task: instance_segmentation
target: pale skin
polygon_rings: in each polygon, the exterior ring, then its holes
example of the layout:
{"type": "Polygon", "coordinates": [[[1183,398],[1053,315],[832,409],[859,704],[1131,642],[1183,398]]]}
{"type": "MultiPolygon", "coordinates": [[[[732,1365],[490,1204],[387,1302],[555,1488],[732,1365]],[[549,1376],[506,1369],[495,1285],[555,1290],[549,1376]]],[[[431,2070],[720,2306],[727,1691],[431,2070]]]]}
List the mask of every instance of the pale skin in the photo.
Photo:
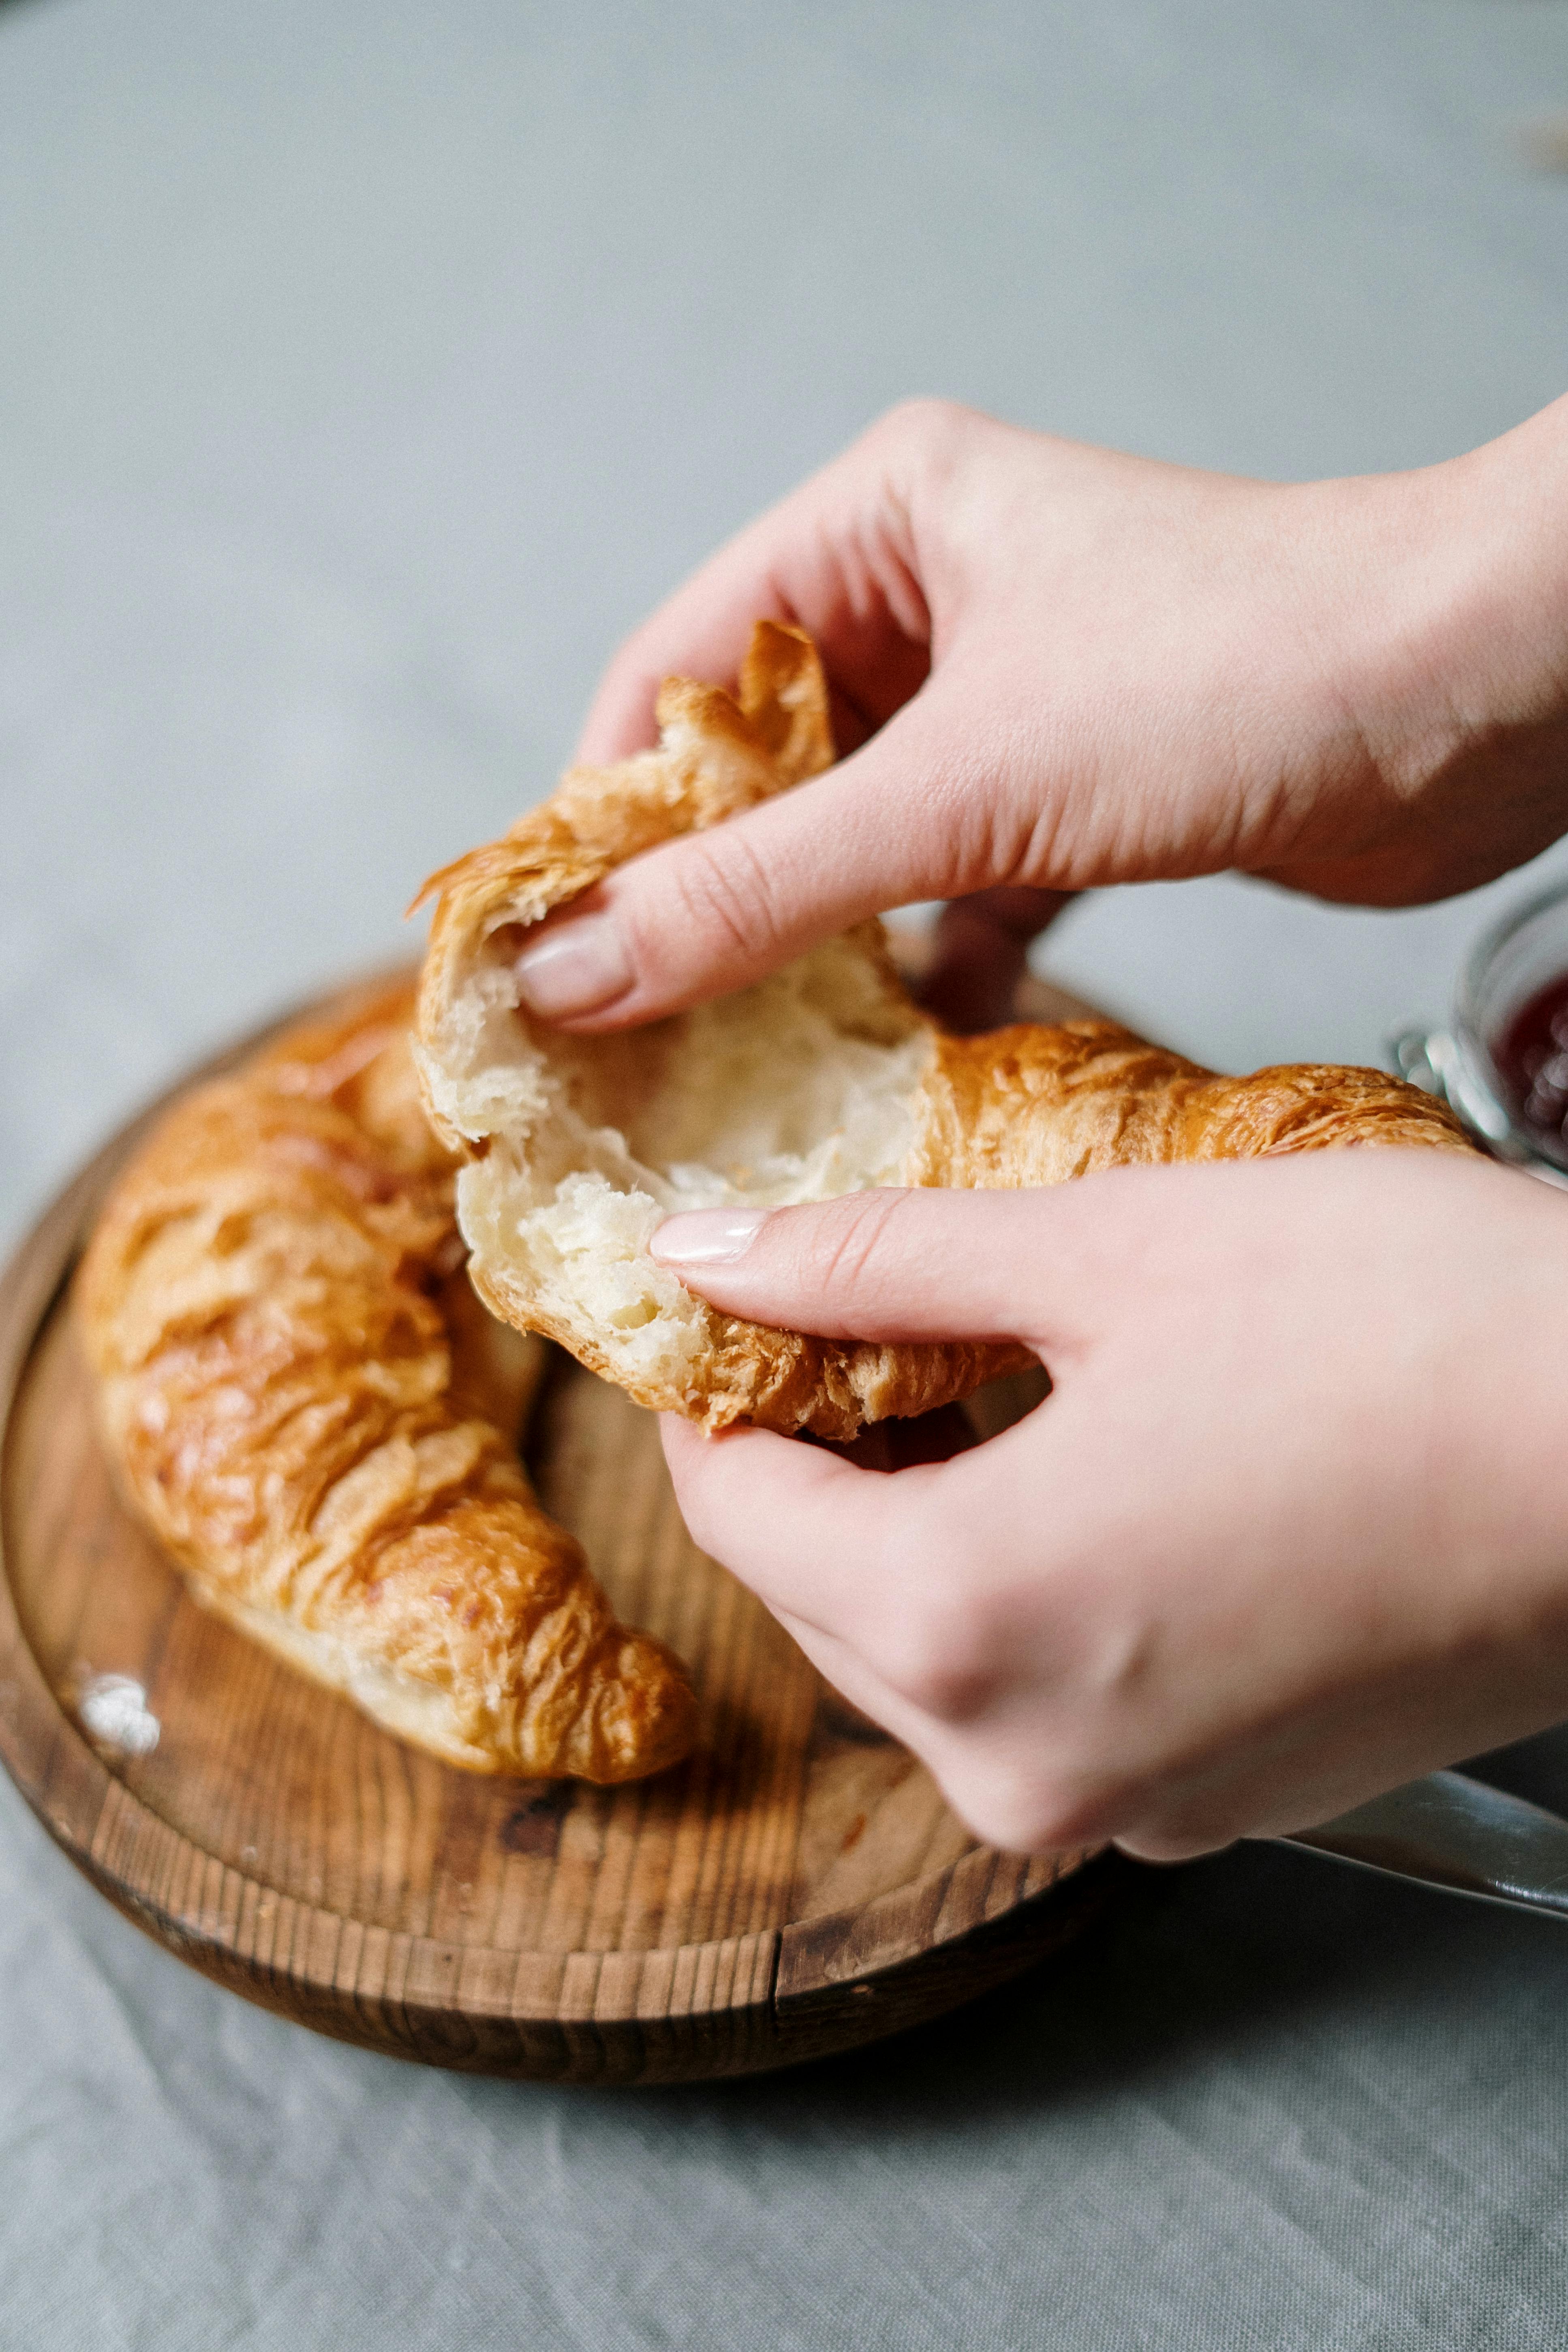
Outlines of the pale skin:
{"type": "MultiPolygon", "coordinates": [[[[837,1337],[1021,1339],[1050,1366],[1054,1393],[1026,1423],[980,1450],[889,1474],[755,1430],[709,1441],[672,1419],[665,1446],[696,1537],[756,1590],[845,1694],[910,1743],[977,1833],[1022,1851],[1110,1839],[1165,1858],[1315,1820],[1431,1766],[1542,1727],[1568,1711],[1568,1211],[1528,1179],[1440,1153],[1363,1151],[1248,1166],[1119,1172],[1047,1192],[874,1194],[746,1221],[720,1211],[668,1222],[654,1249],[726,1310],[837,1337]]],[[[1239,868],[1341,901],[1390,905],[1444,896],[1507,871],[1568,830],[1568,400],[1467,457],[1406,476],[1279,488],[1175,469],[1025,433],[940,404],[900,409],[711,561],[627,643],[605,679],[580,750],[605,761],[653,740],[652,693],[666,673],[731,677],[759,614],[803,622],[823,648],[845,760],[826,776],[727,825],[638,859],[552,923],[519,965],[525,993],[543,1015],[578,1030],[626,1026],[742,984],[863,915],[917,898],[950,898],[934,986],[945,1013],[970,1027],[1002,1016],[1029,936],[1076,887],[1239,868]]]]}

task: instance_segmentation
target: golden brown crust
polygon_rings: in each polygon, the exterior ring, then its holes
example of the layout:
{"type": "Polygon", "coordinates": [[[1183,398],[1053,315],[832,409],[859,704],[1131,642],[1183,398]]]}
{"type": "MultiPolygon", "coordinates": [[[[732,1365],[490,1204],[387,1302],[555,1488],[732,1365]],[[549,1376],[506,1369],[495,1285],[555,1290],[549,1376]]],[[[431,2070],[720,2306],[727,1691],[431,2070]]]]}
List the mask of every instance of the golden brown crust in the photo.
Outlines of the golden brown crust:
{"type": "Polygon", "coordinates": [[[989,1342],[903,1343],[842,1342],[752,1324],[704,1306],[701,1319],[707,1346],[692,1374],[629,1377],[616,1355],[570,1318],[552,1314],[523,1284],[509,1279],[502,1265],[471,1276],[493,1315],[554,1339],[598,1376],[615,1381],[647,1411],[680,1412],[713,1435],[742,1422],[787,1433],[798,1432],[846,1443],[869,1423],[919,1414],[966,1397],[989,1380],[1029,1368],[1036,1359],[1019,1345],[989,1342]]]}
{"type": "Polygon", "coordinates": [[[111,1459],[127,1498],[185,1571],[199,1596],[403,1735],[471,1769],[617,1780],[660,1769],[689,1747],[694,1703],[681,1664],[659,1643],[616,1623],[575,1542],[540,1510],[504,1431],[515,1432],[534,1365],[495,1335],[468,1294],[452,1210],[452,1160],[424,1120],[409,1046],[412,992],[406,985],[366,996],[340,1021],[297,1025],[236,1075],[198,1089],[171,1110],[115,1184],[79,1272],[77,1296],[111,1459]]]}
{"type": "Polygon", "coordinates": [[[973,1038],[938,1037],[935,1061],[924,1082],[921,1129],[903,1176],[910,1183],[1019,1189],[1054,1184],[1118,1166],[1265,1157],[1358,1144],[1468,1150],[1468,1139],[1448,1107],[1391,1076],[1373,1069],[1310,1065],[1274,1066],[1240,1078],[1217,1076],[1107,1021],[1049,1025],[1020,1024],[973,1038]]]}
{"type": "MultiPolygon", "coordinates": [[[[805,634],[759,624],[738,695],[670,679],[660,694],[661,747],[605,770],[578,769],[508,834],[432,878],[438,899],[419,996],[420,1068],[434,1120],[447,1140],[468,1157],[458,1194],[474,1282],[496,1313],[521,1328],[544,1331],[647,1407],[679,1411],[711,1431],[738,1420],[847,1439],[867,1422],[927,1411],[1026,1360],[1022,1350],[978,1345],[871,1347],[770,1330],[723,1315],[686,1295],[673,1307],[649,1274],[618,1321],[584,1307],[582,1286],[551,1286],[520,1230],[568,1191],[586,1164],[560,1158],[563,1108],[600,1161],[605,1193],[642,1199],[647,1230],[612,1244],[645,1254],[660,1181],[632,1145],[654,1098],[671,1099],[709,1052],[714,1097],[731,1082],[733,1032],[721,1056],[698,1013],[624,1035],[576,1040],[531,1021],[506,973],[524,930],[629,858],[677,835],[718,823],[830,763],[826,687],[805,634]],[[668,1345],[633,1349],[622,1326],[668,1325],[668,1345]],[[620,1155],[597,1151],[607,1134],[620,1155]]],[[[1045,1186],[1117,1165],[1261,1156],[1358,1143],[1466,1150],[1468,1141],[1447,1108],[1381,1072],[1308,1066],[1221,1078],[1107,1022],[1016,1027],[973,1039],[948,1038],[918,1011],[889,965],[879,925],[869,924],[798,965],[800,993],[834,997],[833,1045],[876,1044],[907,1070],[908,1147],[881,1172],[851,1181],[984,1187],[1045,1186]]],[[[742,998],[764,1055],[778,1006],[759,988],[742,998]]]]}
{"type": "Polygon", "coordinates": [[[569,768],[550,800],[518,821],[499,841],[482,845],[428,877],[413,903],[416,908],[433,894],[438,899],[420,991],[420,1034],[429,1043],[465,951],[500,921],[525,926],[588,889],[629,858],[688,832],[704,829],[829,766],[834,757],[824,683],[811,641],[800,631],[761,623],[742,671],[739,701],[721,689],[679,678],[668,680],[657,699],[661,747],[605,769],[569,768]]]}

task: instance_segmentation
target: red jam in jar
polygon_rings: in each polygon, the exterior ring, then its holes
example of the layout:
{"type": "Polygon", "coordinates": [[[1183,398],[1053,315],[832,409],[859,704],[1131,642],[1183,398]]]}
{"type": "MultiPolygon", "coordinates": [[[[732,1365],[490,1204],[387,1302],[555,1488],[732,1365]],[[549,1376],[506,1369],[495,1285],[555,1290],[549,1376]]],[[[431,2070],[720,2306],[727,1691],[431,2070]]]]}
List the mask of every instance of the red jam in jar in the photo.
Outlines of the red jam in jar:
{"type": "Polygon", "coordinates": [[[1568,1152],[1568,973],[1561,974],[1537,992],[1515,1013],[1491,1044],[1490,1052],[1517,1121],[1531,1135],[1542,1140],[1557,1159],[1568,1152]]]}

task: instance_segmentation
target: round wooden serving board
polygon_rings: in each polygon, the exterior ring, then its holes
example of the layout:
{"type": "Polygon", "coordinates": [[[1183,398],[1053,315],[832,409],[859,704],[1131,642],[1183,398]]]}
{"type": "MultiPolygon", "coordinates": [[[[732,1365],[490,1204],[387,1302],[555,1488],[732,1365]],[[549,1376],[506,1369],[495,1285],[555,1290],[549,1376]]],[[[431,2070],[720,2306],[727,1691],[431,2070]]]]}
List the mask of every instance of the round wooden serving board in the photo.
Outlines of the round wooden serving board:
{"type": "Polygon", "coordinates": [[[1109,1860],[1008,1857],[975,1844],[911,1756],[840,1703],[759,1603],[685,1536],[665,1473],[655,1420],[563,1358],[535,1413],[528,1454],[545,1506],[579,1536],[619,1615],[665,1636],[691,1664],[702,1708],[702,1739],[689,1763],[652,1781],[613,1789],[471,1776],[402,1744],[205,1612],[117,1501],[94,1433],[89,1381],[73,1326],[68,1277],[102,1196],[146,1120],[118,1136],[45,1215],[0,1282],[0,1759],[55,1838],[109,1898],[174,1952],[226,1986],[319,2030],[389,2053],[475,2071],[581,2082],[665,2081],[760,2070],[847,2047],[944,2011],[1054,1949],[1104,1900],[1109,1860]],[[128,1735],[93,1739],[77,1707],[104,1675],[125,1675],[145,1696],[128,1735]]]}

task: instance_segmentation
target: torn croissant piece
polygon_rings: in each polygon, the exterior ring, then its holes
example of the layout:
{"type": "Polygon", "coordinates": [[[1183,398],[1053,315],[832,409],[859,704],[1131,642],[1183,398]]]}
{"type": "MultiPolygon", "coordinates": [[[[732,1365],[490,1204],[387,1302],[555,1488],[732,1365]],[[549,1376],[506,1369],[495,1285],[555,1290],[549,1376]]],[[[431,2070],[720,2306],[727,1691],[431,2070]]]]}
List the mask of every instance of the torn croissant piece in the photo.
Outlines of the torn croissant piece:
{"type": "Polygon", "coordinates": [[[679,835],[715,824],[828,767],[833,754],[823,673],[803,632],[760,624],[737,694],[671,679],[659,696],[660,747],[603,770],[579,768],[508,834],[432,878],[438,899],[420,992],[417,1059],[436,1127],[464,1155],[457,1204],[475,1285],[495,1311],[520,1328],[547,1333],[649,1407],[679,1410],[713,1431],[739,1419],[844,1440],[867,1422],[931,1409],[1026,1361],[1021,1350],[990,1346],[843,1344],[740,1322],[699,1300],[648,1255],[650,1235],[668,1213],[727,1203],[798,1203],[877,1185],[1046,1186],[1115,1165],[1262,1156],[1359,1143],[1468,1149],[1447,1107],[1375,1070],[1299,1066],[1220,1078],[1107,1021],[1013,1027],[970,1039],[946,1036],[902,988],[877,922],[829,941],[756,985],[635,1032],[576,1037],[536,1023],[520,1007],[513,967],[525,930],[629,857],[679,835]]]}
{"type": "Polygon", "coordinates": [[[77,1296],[110,1457],[122,1491],[206,1605],[397,1735],[471,1770],[618,1781],[660,1769],[690,1747],[695,1703],[681,1663],[658,1642],[616,1622],[575,1541],[540,1509],[513,1449],[544,1351],[492,1322],[469,1289],[452,1213],[452,1160],[426,1121],[409,1053],[413,988],[407,983],[363,996],[342,1019],[296,1025],[236,1075],[206,1085],[174,1105],[115,1183],[83,1262],[77,1296]]]}

